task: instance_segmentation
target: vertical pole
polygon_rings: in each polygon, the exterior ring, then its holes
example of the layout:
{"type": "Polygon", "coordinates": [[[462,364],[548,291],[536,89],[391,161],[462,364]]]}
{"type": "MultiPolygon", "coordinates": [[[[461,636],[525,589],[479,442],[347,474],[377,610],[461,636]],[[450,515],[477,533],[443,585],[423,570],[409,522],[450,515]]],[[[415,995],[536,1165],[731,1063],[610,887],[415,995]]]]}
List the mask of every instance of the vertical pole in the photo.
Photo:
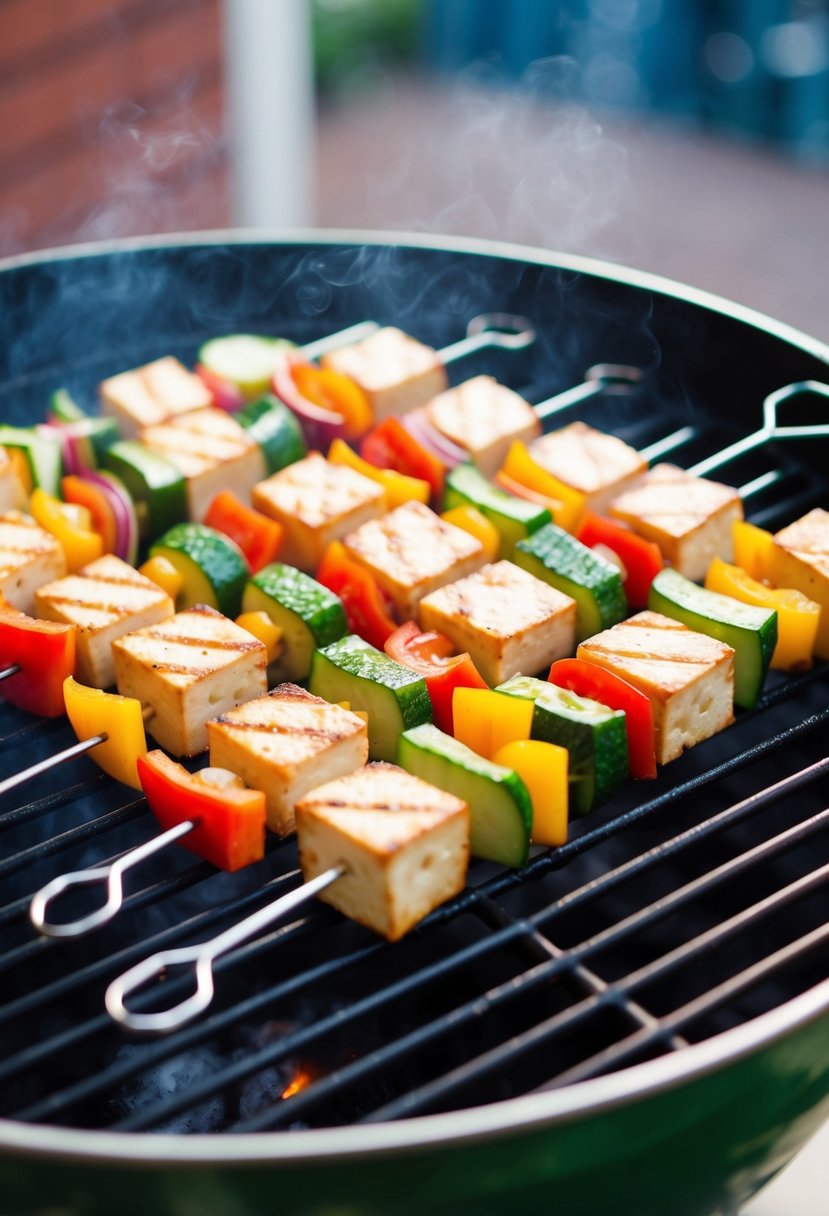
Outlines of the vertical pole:
{"type": "Polygon", "coordinates": [[[314,222],[314,110],[310,8],[309,0],[224,0],[226,96],[230,149],[233,223],[243,227],[307,227],[314,222]]]}

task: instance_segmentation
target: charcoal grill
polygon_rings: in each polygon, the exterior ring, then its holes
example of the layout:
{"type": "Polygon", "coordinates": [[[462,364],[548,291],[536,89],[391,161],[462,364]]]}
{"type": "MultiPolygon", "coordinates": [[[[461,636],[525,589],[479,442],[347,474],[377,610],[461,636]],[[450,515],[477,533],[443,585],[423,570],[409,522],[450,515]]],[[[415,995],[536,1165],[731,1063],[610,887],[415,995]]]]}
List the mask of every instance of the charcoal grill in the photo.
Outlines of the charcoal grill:
{"type": "MultiPolygon", "coordinates": [[[[735,725],[575,825],[566,847],[538,852],[520,873],[474,862],[467,890],[392,947],[319,904],[217,962],[217,1002],[203,1019],[162,1039],[129,1038],[103,1011],[103,994],[111,978],[156,949],[204,939],[299,882],[293,842],[272,842],[263,863],[237,876],[220,875],[180,850],[167,851],[131,877],[125,910],[114,924],[73,942],[37,938],[26,915],[32,893],[61,871],[112,859],[156,830],[143,800],[117,786],[83,757],[7,797],[0,819],[0,1209],[17,1213],[263,1213],[567,1212],[708,1213],[735,1208],[790,1158],[829,1111],[829,831],[829,674],[826,663],[800,675],[772,675],[757,711],[741,712],[735,725]]],[[[790,382],[827,379],[828,348],[763,317],[675,284],[586,260],[493,245],[344,234],[257,240],[221,235],[64,251],[8,261],[0,269],[0,414],[15,423],[40,418],[50,389],[65,383],[83,398],[103,376],[168,352],[189,361],[207,336],[246,328],[306,341],[366,318],[399,325],[438,347],[459,337],[466,317],[489,309],[529,315],[539,332],[532,350],[470,358],[454,378],[488,370],[534,401],[575,386],[597,362],[640,367],[644,378],[624,391],[573,395],[573,412],[642,448],[683,427],[691,437],[675,458],[686,467],[759,427],[764,397],[790,382]]],[[[765,485],[751,502],[751,518],[772,529],[829,500],[825,450],[795,442],[765,446],[738,458],[725,479],[765,485]]],[[[0,777],[73,741],[65,721],[37,721],[0,707],[0,777]]],[[[170,1003],[187,993],[190,977],[173,972],[141,1004],[170,1003]]],[[[787,421],[814,421],[815,402],[799,396],[787,421]]]]}

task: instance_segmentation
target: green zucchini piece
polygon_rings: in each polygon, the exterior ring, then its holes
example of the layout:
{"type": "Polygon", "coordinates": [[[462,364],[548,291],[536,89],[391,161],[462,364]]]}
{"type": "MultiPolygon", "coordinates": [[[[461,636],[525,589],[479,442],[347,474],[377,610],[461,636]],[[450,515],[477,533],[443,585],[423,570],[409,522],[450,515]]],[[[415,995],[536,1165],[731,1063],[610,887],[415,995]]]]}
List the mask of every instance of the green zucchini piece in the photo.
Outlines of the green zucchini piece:
{"type": "Polygon", "coordinates": [[[331,702],[347,701],[353,710],[368,713],[369,752],[372,759],[394,761],[399,737],[404,730],[432,721],[431,704],[424,678],[396,662],[356,635],[350,634],[324,648],[313,651],[308,687],[311,692],[331,702]]]}
{"type": "Polygon", "coordinates": [[[198,604],[205,604],[218,610],[228,617],[234,618],[239,614],[243,592],[250,573],[246,560],[236,544],[226,536],[201,523],[179,523],[162,535],[150,548],[150,556],[165,556],[184,577],[184,585],[177,599],[176,610],[183,610],[198,604]]]}
{"type": "Polygon", "coordinates": [[[102,460],[104,452],[121,438],[119,425],[114,418],[106,416],[91,415],[78,405],[67,389],[62,388],[55,391],[50,397],[49,420],[59,424],[71,424],[68,428],[67,433],[77,445],[80,440],[84,443],[83,457],[84,463],[91,467],[98,465],[102,460]]]}
{"type": "Polygon", "coordinates": [[[49,406],[50,415],[58,422],[73,422],[87,419],[91,416],[77,403],[66,388],[61,388],[56,390],[50,395],[49,406]]]}
{"type": "Polygon", "coordinates": [[[521,866],[527,861],[532,821],[532,805],[528,790],[517,773],[484,758],[462,743],[429,723],[403,732],[399,740],[397,762],[409,772],[467,802],[470,810],[471,852],[475,856],[513,867],[521,866]]]}
{"type": "Polygon", "coordinates": [[[766,609],[742,603],[729,596],[708,590],[693,582],[672,568],[665,568],[656,576],[649,592],[648,607],[687,626],[691,629],[719,640],[734,649],[734,701],[740,707],[753,708],[759,700],[763,684],[777,641],[777,612],[773,609],[766,609]]]}
{"type": "Polygon", "coordinates": [[[198,353],[198,362],[207,370],[220,378],[233,384],[247,397],[252,397],[268,390],[280,354],[295,349],[295,344],[285,339],[253,334],[234,334],[214,338],[203,344],[198,353]]]}
{"type": "Polygon", "coordinates": [[[269,475],[305,457],[307,449],[301,426],[295,414],[282,402],[272,395],[268,394],[242,408],[233,416],[259,446],[264,454],[269,475]]]}
{"type": "Polygon", "coordinates": [[[242,611],[264,611],[282,631],[282,651],[278,660],[269,669],[269,683],[304,681],[309,675],[313,650],[326,646],[344,636],[348,631],[346,616],[341,599],[304,572],[282,563],[273,563],[259,571],[247,582],[242,599],[242,611]]]}
{"type": "Polygon", "coordinates": [[[444,509],[448,510],[459,505],[473,505],[491,521],[498,531],[501,539],[498,557],[512,559],[515,545],[551,521],[551,515],[547,508],[526,500],[520,499],[496,487],[472,464],[463,462],[450,471],[446,478],[444,496],[444,509]]]}
{"type": "Polygon", "coordinates": [[[186,519],[188,512],[186,482],[180,470],[169,460],[135,440],[118,440],[103,453],[102,461],[103,467],[116,474],[126,486],[135,503],[141,537],[152,539],[159,536],[176,523],[186,519]]]}
{"type": "Polygon", "coordinates": [[[33,429],[0,424],[0,446],[21,450],[28,464],[33,486],[40,487],[46,492],[55,497],[60,497],[61,493],[62,459],[60,441],[44,433],[39,433],[33,429]]]}
{"type": "Polygon", "coordinates": [[[597,702],[534,677],[517,675],[499,686],[497,691],[532,700],[535,704],[530,737],[568,748],[569,754],[570,810],[579,815],[586,814],[605,801],[623,784],[628,772],[628,753],[625,714],[620,710],[613,710],[597,702]]]}
{"type": "Polygon", "coordinates": [[[574,599],[577,606],[576,636],[578,642],[619,622],[627,615],[628,607],[619,568],[590,549],[557,525],[550,522],[517,544],[512,560],[533,575],[574,599]]]}

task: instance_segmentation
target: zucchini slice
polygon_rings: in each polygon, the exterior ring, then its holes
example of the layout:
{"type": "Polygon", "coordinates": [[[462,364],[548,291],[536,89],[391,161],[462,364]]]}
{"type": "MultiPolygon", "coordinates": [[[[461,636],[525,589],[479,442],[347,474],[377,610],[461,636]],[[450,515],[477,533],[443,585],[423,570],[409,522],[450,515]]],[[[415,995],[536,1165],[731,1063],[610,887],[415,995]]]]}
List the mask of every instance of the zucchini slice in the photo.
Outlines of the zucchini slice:
{"type": "Polygon", "coordinates": [[[570,754],[569,774],[571,811],[580,815],[586,814],[605,801],[623,784],[628,772],[628,753],[625,714],[620,710],[613,710],[595,701],[531,676],[517,675],[500,685],[497,690],[534,701],[532,737],[567,748],[570,754]]]}
{"type": "Polygon", "coordinates": [[[467,802],[470,810],[470,848],[474,856],[515,867],[523,865],[527,860],[532,822],[532,803],[525,784],[514,771],[486,759],[429,723],[403,732],[400,737],[397,758],[399,765],[411,773],[467,802]]]}
{"type": "Polygon", "coordinates": [[[577,606],[576,640],[581,641],[617,623],[627,615],[628,606],[619,569],[609,561],[594,552],[562,528],[550,522],[517,544],[512,560],[533,575],[574,599],[577,606]]]}
{"type": "Polygon", "coordinates": [[[328,645],[344,636],[348,630],[344,608],[340,598],[302,571],[282,563],[274,563],[261,569],[247,582],[242,599],[243,612],[264,611],[282,632],[282,652],[269,671],[269,678],[272,683],[304,681],[309,674],[314,650],[328,645]]]}
{"type": "Polygon", "coordinates": [[[154,539],[188,516],[187,488],[183,475],[173,463],[136,440],[118,440],[102,454],[102,466],[118,476],[126,487],[134,502],[142,538],[154,539]]]}
{"type": "Polygon", "coordinates": [[[268,394],[245,406],[234,415],[238,423],[245,429],[252,440],[258,444],[264,456],[269,476],[306,456],[306,445],[301,426],[295,414],[282,402],[272,395],[268,394]]]}
{"type": "Polygon", "coordinates": [[[445,480],[444,511],[462,505],[472,505],[490,520],[497,529],[501,539],[498,557],[512,559],[515,545],[551,521],[549,509],[535,503],[515,497],[495,486],[472,464],[461,463],[449,472],[445,480]]]}
{"type": "Polygon", "coordinates": [[[315,650],[312,656],[309,691],[331,702],[347,701],[353,711],[362,711],[368,713],[369,753],[371,759],[394,761],[400,734],[406,729],[432,721],[431,703],[424,679],[411,670],[402,666],[357,636],[350,634],[324,648],[315,650]]]}
{"type": "Polygon", "coordinates": [[[253,334],[240,333],[213,338],[202,345],[198,353],[198,361],[207,371],[236,386],[246,398],[250,398],[267,391],[280,355],[295,348],[295,344],[285,339],[253,334]]]}
{"type": "Polygon", "coordinates": [[[224,535],[205,525],[197,523],[180,523],[167,531],[150,547],[150,557],[163,556],[178,570],[184,581],[175,606],[179,611],[204,603],[233,619],[239,614],[243,592],[250,572],[244,557],[236,544],[224,535]]]}

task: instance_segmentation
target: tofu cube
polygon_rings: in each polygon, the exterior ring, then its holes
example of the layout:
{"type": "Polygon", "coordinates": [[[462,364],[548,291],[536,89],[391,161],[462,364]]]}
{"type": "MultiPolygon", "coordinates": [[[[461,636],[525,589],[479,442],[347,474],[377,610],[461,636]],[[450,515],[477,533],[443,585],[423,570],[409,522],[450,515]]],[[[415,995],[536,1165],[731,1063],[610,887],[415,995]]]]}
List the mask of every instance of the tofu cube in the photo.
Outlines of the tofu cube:
{"type": "Polygon", "coordinates": [[[25,504],[26,496],[17,471],[16,467],[5,448],[0,447],[0,513],[19,509],[25,504]]]}
{"type": "Polygon", "coordinates": [[[138,699],[153,712],[147,727],[159,744],[174,756],[194,756],[206,750],[208,743],[206,721],[266,691],[267,650],[263,643],[213,609],[202,604],[180,612],[165,621],[128,634],[112,642],[118,692],[138,699]]]}
{"type": "Polygon", "coordinates": [[[488,478],[492,478],[503,465],[511,443],[518,440],[528,443],[541,434],[541,424],[534,410],[523,398],[490,376],[480,375],[440,394],[417,412],[424,422],[450,441],[468,452],[470,459],[488,478]]]}
{"type": "Polygon", "coordinates": [[[681,573],[694,581],[702,581],[713,557],[718,556],[728,562],[733,560],[732,523],[743,518],[742,502],[736,490],[726,485],[696,476],[669,464],[654,466],[641,483],[614,500],[609,509],[610,515],[628,524],[634,532],[658,545],[665,559],[681,573]]]}
{"type": "Polygon", "coordinates": [[[797,589],[822,606],[815,648],[816,656],[829,660],[829,510],[816,508],[775,534],[770,554],[769,578],[775,586],[797,589]]]}
{"type": "Polygon", "coordinates": [[[579,420],[563,428],[549,433],[534,441],[529,448],[532,458],[549,473],[584,496],[587,509],[604,514],[612,500],[634,485],[647,470],[647,462],[636,450],[615,436],[595,429],[579,420]]]}
{"type": "Polygon", "coordinates": [[[225,713],[208,723],[211,765],[230,769],[241,777],[247,785],[265,792],[267,821],[269,829],[282,837],[294,831],[294,806],[297,800],[318,784],[343,776],[364,765],[368,757],[367,725],[362,718],[338,705],[330,703],[293,684],[286,683],[277,686],[269,693],[225,713]]]}
{"type": "Polygon", "coordinates": [[[140,434],[141,442],[167,459],[177,467],[185,478],[190,520],[202,521],[215,495],[222,489],[231,489],[243,502],[250,503],[252,487],[266,476],[267,469],[265,459],[260,447],[234,418],[221,409],[207,408],[189,412],[168,422],[145,427],[140,434]]]}
{"type": "Polygon", "coordinates": [[[734,651],[724,643],[695,631],[659,613],[643,611],[580,644],[577,656],[617,674],[649,697],[653,708],[657,762],[663,764],[732,723],[734,719],[734,651]]]}
{"type": "Polygon", "coordinates": [[[576,605],[574,600],[507,560],[502,560],[432,593],[421,601],[418,617],[422,629],[439,631],[448,637],[458,651],[467,651],[484,680],[494,686],[517,674],[533,675],[546,670],[554,660],[571,655],[575,649],[576,605]]]}
{"type": "Polygon", "coordinates": [[[367,569],[392,601],[399,619],[404,622],[414,616],[419,602],[427,594],[482,567],[487,560],[481,542],[463,530],[443,520],[425,504],[412,501],[402,505],[383,517],[365,524],[355,532],[347,534],[343,542],[349,556],[367,569]]]}
{"type": "Polygon", "coordinates": [[[202,380],[171,355],[134,369],[122,372],[103,381],[99,388],[104,412],[116,418],[125,438],[134,438],[142,427],[166,421],[180,414],[213,405],[213,396],[202,380]]]}
{"type": "Polygon", "coordinates": [[[320,895],[321,899],[390,940],[397,940],[438,905],[459,893],[465,884],[469,853],[469,811],[466,803],[393,765],[380,762],[316,788],[296,805],[296,818],[300,863],[306,882],[333,866],[344,863],[347,872],[320,895]]]}
{"type": "Polygon", "coordinates": [[[0,595],[12,607],[29,615],[35,615],[35,594],[38,587],[67,573],[64,551],[58,541],[28,516],[18,511],[8,511],[0,516],[0,595]]]}
{"type": "Polygon", "coordinates": [[[286,531],[279,559],[311,574],[315,571],[329,542],[341,538],[362,524],[383,514],[386,508],[385,492],[378,484],[347,466],[331,464],[318,453],[310,453],[307,457],[291,464],[254,486],[251,498],[256,509],[281,523],[286,531]]]}
{"type": "Polygon", "coordinates": [[[170,596],[154,583],[115,555],[105,555],[74,573],[40,587],[35,595],[37,616],[45,619],[74,625],[76,629],[76,676],[83,683],[104,689],[115,683],[115,667],[111,642],[127,633],[173,617],[175,606],[170,596]]]}
{"type": "Polygon", "coordinates": [[[375,421],[379,421],[392,414],[402,414],[430,400],[449,385],[444,365],[436,351],[393,327],[378,329],[363,341],[328,352],[319,360],[322,366],[349,377],[356,382],[366,395],[375,421]]]}

